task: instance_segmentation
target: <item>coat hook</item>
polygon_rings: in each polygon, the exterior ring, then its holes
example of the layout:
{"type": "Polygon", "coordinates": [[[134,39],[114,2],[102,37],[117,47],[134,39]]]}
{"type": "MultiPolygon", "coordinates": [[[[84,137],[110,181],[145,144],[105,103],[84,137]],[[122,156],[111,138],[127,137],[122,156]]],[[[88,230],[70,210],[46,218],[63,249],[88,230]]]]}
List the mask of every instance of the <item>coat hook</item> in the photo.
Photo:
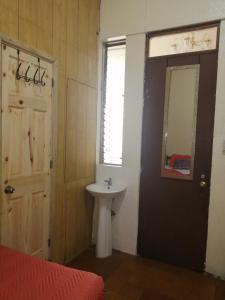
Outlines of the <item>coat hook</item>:
{"type": "Polygon", "coordinates": [[[39,74],[38,83],[41,83],[40,78],[40,58],[38,56],[38,72],[39,74]]]}
{"type": "Polygon", "coordinates": [[[24,80],[25,78],[25,82],[28,82],[32,79],[27,76],[28,74],[28,72],[30,68],[30,66],[28,66],[27,71],[26,69],[24,80]]]}
{"type": "Polygon", "coordinates": [[[20,68],[22,64],[23,63],[19,63],[17,68],[16,75],[16,79],[19,80],[21,79],[21,75],[19,74],[20,68]]]}
{"type": "Polygon", "coordinates": [[[37,68],[35,73],[34,76],[33,80],[34,84],[38,84],[39,82],[40,81],[36,80],[36,76],[38,72],[39,68],[37,68]]]}
{"type": "Polygon", "coordinates": [[[20,71],[22,64],[22,62],[20,62],[20,51],[18,48],[17,53],[17,63],[16,78],[17,80],[24,79],[26,83],[27,82],[31,82],[31,81],[36,85],[40,84],[44,87],[46,84],[47,83],[43,81],[46,71],[45,69],[41,77],[40,74],[41,76],[40,58],[38,58],[38,66],[33,77],[34,78],[28,77],[28,73],[30,69],[30,65],[28,66],[26,70],[25,75],[21,74],[20,75],[20,71]],[[38,79],[36,78],[37,76],[38,74],[38,79]]]}
{"type": "Polygon", "coordinates": [[[47,83],[43,82],[43,79],[46,72],[46,70],[45,70],[42,75],[41,80],[40,82],[42,86],[45,86],[46,84],[47,83]]]}

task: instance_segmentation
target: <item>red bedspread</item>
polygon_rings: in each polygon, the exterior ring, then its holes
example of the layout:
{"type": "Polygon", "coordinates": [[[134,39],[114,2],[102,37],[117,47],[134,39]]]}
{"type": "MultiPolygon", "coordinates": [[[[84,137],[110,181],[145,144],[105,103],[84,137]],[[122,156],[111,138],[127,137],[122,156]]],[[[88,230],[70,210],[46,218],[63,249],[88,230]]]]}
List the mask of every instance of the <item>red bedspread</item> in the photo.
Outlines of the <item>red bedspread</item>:
{"type": "Polygon", "coordinates": [[[94,274],[73,269],[68,268],[54,263],[52,263],[12,251],[7,248],[0,246],[0,299],[3,300],[70,300],[103,300],[103,282],[102,278],[94,274]]]}

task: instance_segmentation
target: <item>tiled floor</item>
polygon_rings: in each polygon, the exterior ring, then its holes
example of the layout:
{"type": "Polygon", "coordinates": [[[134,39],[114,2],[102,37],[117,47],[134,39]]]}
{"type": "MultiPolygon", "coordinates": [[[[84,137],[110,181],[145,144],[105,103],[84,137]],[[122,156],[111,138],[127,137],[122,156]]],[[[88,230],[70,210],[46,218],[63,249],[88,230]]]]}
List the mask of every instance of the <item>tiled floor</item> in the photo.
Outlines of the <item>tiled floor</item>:
{"type": "Polygon", "coordinates": [[[94,254],[94,250],[90,249],[81,255],[71,263],[71,266],[77,268],[96,273],[104,277],[105,285],[105,299],[108,300],[169,300],[225,300],[225,282],[184,269],[179,268],[158,262],[138,257],[131,256],[126,254],[115,251],[111,257],[104,259],[97,259],[94,254]]]}

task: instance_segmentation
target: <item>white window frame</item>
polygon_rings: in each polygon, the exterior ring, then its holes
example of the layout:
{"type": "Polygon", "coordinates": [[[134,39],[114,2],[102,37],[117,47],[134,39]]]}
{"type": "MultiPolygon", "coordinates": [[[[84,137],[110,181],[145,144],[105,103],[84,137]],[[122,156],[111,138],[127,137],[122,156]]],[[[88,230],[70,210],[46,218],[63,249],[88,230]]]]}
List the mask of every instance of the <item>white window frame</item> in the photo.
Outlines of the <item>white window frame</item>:
{"type": "Polygon", "coordinates": [[[104,42],[103,45],[103,55],[102,53],[103,61],[102,70],[101,91],[101,97],[100,118],[100,135],[99,156],[99,163],[103,165],[115,166],[122,167],[123,165],[123,147],[122,150],[121,164],[109,163],[104,161],[104,111],[106,100],[106,91],[107,71],[107,57],[108,49],[115,46],[126,45],[126,39],[122,39],[109,41],[110,42],[104,42]]]}

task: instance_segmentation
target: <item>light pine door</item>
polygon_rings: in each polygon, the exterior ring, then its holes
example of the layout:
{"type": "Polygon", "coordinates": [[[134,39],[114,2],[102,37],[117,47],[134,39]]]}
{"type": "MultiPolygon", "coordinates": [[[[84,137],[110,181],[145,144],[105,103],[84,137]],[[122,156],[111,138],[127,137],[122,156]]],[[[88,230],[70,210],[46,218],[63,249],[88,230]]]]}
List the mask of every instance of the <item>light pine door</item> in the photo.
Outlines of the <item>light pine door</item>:
{"type": "MultiPolygon", "coordinates": [[[[52,103],[52,64],[42,59],[40,61],[40,74],[42,75],[45,69],[44,79],[46,86],[35,85],[31,82],[26,82],[22,79],[16,80],[16,72],[18,65],[18,50],[7,45],[2,45],[2,144],[2,183],[1,220],[1,243],[11,248],[36,256],[43,258],[48,258],[49,218],[51,173],[50,166],[52,147],[51,143],[52,103]],[[10,193],[7,193],[7,187],[10,193]]],[[[24,75],[29,65],[28,77],[33,77],[38,67],[38,58],[22,51],[19,52],[21,66],[20,73],[24,75]]],[[[38,71],[37,78],[40,76],[38,71]]]]}

